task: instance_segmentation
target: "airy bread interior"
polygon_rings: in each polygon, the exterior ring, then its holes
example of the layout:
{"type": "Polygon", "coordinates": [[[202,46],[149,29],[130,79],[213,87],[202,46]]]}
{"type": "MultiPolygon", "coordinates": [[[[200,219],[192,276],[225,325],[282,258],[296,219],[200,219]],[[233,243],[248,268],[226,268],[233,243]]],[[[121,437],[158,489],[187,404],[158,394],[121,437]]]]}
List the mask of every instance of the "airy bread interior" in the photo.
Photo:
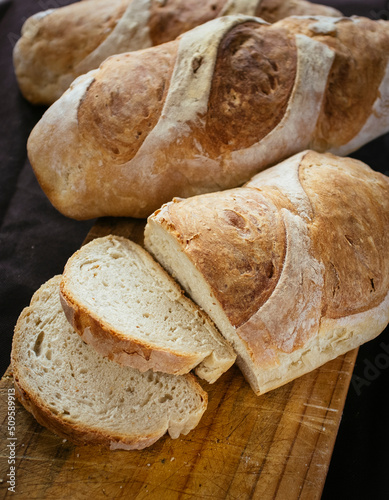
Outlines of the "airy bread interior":
{"type": "Polygon", "coordinates": [[[27,409],[32,412],[39,422],[58,434],[69,438],[75,442],[90,442],[108,445],[112,448],[140,449],[153,443],[167,431],[173,439],[187,433],[196,426],[207,406],[207,396],[192,375],[178,376],[149,372],[143,373],[129,367],[123,367],[101,356],[91,347],[84,343],[71,327],[63,312],[59,298],[59,287],[61,276],[56,276],[43,285],[35,294],[30,305],[22,313],[16,325],[12,354],[12,362],[15,384],[22,402],[27,409]]]}
{"type": "Polygon", "coordinates": [[[175,279],[177,279],[188,294],[210,317],[223,335],[233,347],[237,355],[237,363],[256,393],[260,390],[254,374],[254,365],[248,354],[247,346],[240,337],[236,334],[235,329],[231,324],[226,315],[221,305],[213,294],[209,285],[203,276],[188,257],[182,250],[175,237],[167,231],[151,217],[148,220],[145,230],[145,247],[175,279]]]}
{"type": "Polygon", "coordinates": [[[70,258],[65,268],[61,288],[61,295],[68,318],[86,342],[90,343],[101,353],[119,363],[135,367],[143,371],[149,369],[178,374],[186,373],[195,367],[197,375],[212,383],[235,362],[235,353],[219,333],[206,315],[184,295],[182,290],[152,258],[149,254],[138,245],[127,239],[110,235],[106,237],[96,239],[84,246],[70,258]]]}

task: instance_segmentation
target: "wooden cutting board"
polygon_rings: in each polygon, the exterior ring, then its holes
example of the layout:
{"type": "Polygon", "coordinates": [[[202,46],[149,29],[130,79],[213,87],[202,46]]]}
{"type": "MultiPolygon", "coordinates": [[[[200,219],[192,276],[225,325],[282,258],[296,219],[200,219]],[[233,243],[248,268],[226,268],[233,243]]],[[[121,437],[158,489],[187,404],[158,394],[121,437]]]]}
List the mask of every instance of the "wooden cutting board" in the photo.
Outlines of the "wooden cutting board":
{"type": "MultiPolygon", "coordinates": [[[[140,451],[111,451],[91,446],[75,446],[41,427],[20,404],[16,403],[16,431],[11,440],[8,430],[7,399],[12,389],[12,374],[9,369],[1,380],[0,405],[1,436],[0,475],[1,498],[11,498],[13,493],[8,491],[10,443],[15,443],[15,480],[18,499],[124,499],[251,499],[320,499],[357,354],[355,349],[309,374],[263,396],[255,396],[238,369],[234,366],[213,385],[201,383],[209,395],[209,405],[198,427],[187,435],[175,440],[165,436],[150,448],[140,451]]],[[[139,243],[143,242],[144,221],[108,218],[97,221],[85,241],[111,233],[128,237],[139,243]]]]}

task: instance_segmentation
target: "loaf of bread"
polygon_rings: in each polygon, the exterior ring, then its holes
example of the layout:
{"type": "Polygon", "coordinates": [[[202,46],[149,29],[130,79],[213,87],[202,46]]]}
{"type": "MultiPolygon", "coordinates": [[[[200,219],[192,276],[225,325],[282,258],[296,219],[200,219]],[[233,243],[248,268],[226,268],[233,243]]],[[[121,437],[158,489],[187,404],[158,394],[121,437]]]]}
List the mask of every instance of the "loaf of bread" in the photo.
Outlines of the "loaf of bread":
{"type": "Polygon", "coordinates": [[[12,351],[12,367],[16,393],[24,407],[34,415],[38,422],[58,434],[77,444],[100,444],[115,449],[141,449],[152,444],[168,431],[172,438],[176,438],[181,434],[186,434],[197,425],[207,406],[207,395],[192,375],[176,376],[150,372],[143,373],[129,367],[123,367],[97,354],[95,350],[83,342],[70,326],[63,312],[59,297],[60,276],[56,276],[41,287],[33,296],[30,306],[23,311],[16,325],[12,351]]]}
{"type": "Polygon", "coordinates": [[[210,383],[215,382],[235,361],[236,355],[205,314],[190,300],[186,297],[180,287],[144,249],[127,239],[115,236],[109,236],[96,239],[85,245],[71,257],[65,267],[61,284],[61,299],[66,316],[76,331],[101,354],[120,364],[131,366],[143,372],[150,369],[172,374],[185,374],[194,368],[197,375],[210,383]]]}
{"type": "Polygon", "coordinates": [[[209,315],[237,353],[237,362],[255,392],[260,394],[278,387],[375,337],[383,331],[389,322],[389,179],[356,160],[308,151],[301,153],[257,175],[245,186],[222,192],[206,194],[183,200],[175,199],[149,217],[145,231],[145,246],[168,271],[177,279],[190,295],[209,315]]]}
{"type": "Polygon", "coordinates": [[[114,56],[106,60],[100,67],[78,78],[67,92],[49,108],[33,130],[28,141],[28,154],[37,177],[44,191],[57,209],[69,217],[84,219],[107,215],[145,217],[175,196],[187,197],[206,192],[217,191],[241,185],[261,170],[307,148],[323,152],[329,150],[344,156],[389,129],[389,22],[355,18],[291,17],[270,25],[258,19],[244,16],[228,16],[211,21],[184,34],[178,40],[145,50],[114,56]]]}
{"type": "Polygon", "coordinates": [[[341,13],[330,7],[314,4],[304,0],[107,0],[85,0],[68,6],[37,13],[26,21],[22,29],[22,35],[14,48],[14,66],[20,88],[26,99],[36,104],[50,104],[60,97],[76,77],[98,67],[108,56],[149,47],[173,40],[179,35],[201,24],[220,16],[235,14],[257,15],[270,23],[291,15],[314,15],[339,16],[341,13]]]}

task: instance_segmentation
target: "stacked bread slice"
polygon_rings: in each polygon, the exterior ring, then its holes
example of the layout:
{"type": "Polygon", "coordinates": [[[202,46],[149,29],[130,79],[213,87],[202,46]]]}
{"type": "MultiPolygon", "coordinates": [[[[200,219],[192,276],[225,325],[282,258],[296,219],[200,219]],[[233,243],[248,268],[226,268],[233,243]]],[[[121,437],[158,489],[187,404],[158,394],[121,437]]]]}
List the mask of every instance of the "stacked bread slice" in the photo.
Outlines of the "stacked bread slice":
{"type": "Polygon", "coordinates": [[[31,305],[23,311],[16,325],[12,354],[12,365],[16,391],[23,405],[34,415],[38,422],[60,435],[76,443],[89,443],[107,445],[112,449],[140,449],[150,445],[167,432],[175,439],[182,433],[186,433],[196,426],[207,406],[207,395],[201,388],[192,375],[176,376],[149,371],[144,373],[129,367],[123,367],[101,356],[78,336],[67,321],[61,307],[59,296],[60,276],[56,276],[41,287],[32,298],[31,305]]]}

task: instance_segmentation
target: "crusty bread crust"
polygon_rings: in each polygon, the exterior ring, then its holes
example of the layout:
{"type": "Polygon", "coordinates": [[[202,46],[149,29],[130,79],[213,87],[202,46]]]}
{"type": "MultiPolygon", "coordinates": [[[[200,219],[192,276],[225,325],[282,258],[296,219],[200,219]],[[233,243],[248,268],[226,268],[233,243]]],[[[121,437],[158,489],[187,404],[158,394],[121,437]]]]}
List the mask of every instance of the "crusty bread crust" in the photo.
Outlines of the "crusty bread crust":
{"type": "Polygon", "coordinates": [[[76,72],[75,68],[91,53],[102,44],[124,13],[128,1],[118,0],[84,0],[71,5],[38,13],[27,19],[22,28],[22,35],[15,46],[13,54],[15,71],[21,92],[27,100],[35,104],[50,104],[60,97],[74,79],[83,72],[76,72]]]}
{"type": "Polygon", "coordinates": [[[288,18],[270,26],[259,19],[245,16],[228,16],[216,19],[184,34],[177,40],[158,47],[108,58],[99,69],[80,78],[46,113],[31,133],[28,143],[29,157],[39,182],[53,204],[65,215],[79,219],[108,215],[144,217],[175,196],[189,197],[196,194],[234,187],[248,181],[254,174],[283,159],[311,147],[317,150],[340,149],[346,154],[389,129],[388,84],[389,23],[359,18],[288,18]],[[154,69],[156,57],[162,64],[154,69]]]}
{"type": "Polygon", "coordinates": [[[170,0],[166,2],[155,0],[83,0],[67,6],[38,13],[27,20],[22,29],[22,36],[14,48],[14,65],[20,88],[24,96],[34,104],[51,104],[62,95],[76,77],[98,67],[108,56],[138,50],[173,40],[181,34],[219,16],[235,14],[255,15],[271,22],[293,14],[300,15],[319,15],[336,16],[341,14],[334,9],[300,0],[170,0]]]}
{"type": "Polygon", "coordinates": [[[138,53],[140,57],[133,57],[130,53],[116,56],[110,59],[102,66],[100,75],[92,81],[81,101],[77,111],[77,119],[79,132],[82,141],[92,145],[97,150],[103,151],[103,161],[116,167],[129,161],[135,156],[146,138],[156,125],[163,108],[172,75],[177,54],[177,44],[169,43],[155,48],[151,51],[147,50],[138,53]],[[112,113],[109,119],[110,125],[101,127],[101,121],[95,118],[101,114],[102,109],[111,109],[112,113]],[[131,99],[127,93],[112,90],[112,81],[120,82],[120,88],[127,87],[131,93],[131,99]],[[152,73],[154,78],[149,78],[152,73]],[[134,115],[139,118],[134,120],[134,115]]]}
{"type": "Polygon", "coordinates": [[[145,233],[145,246],[183,286],[210,316],[238,353],[238,362],[256,393],[263,393],[299,376],[377,336],[389,321],[389,179],[356,160],[308,151],[303,152],[256,176],[242,188],[169,202],[149,218],[145,233]],[[253,277],[262,273],[261,285],[257,291],[253,277]]]}
{"type": "MultiPolygon", "coordinates": [[[[55,387],[55,382],[51,380],[42,381],[42,374],[40,369],[32,365],[29,352],[31,342],[36,344],[39,339],[39,332],[44,324],[43,329],[51,329],[49,320],[46,324],[41,317],[47,310],[44,305],[47,300],[47,295],[54,296],[59,305],[58,293],[61,276],[56,276],[43,285],[34,295],[29,306],[23,310],[16,325],[11,356],[11,361],[16,395],[24,407],[31,412],[38,422],[58,435],[67,439],[76,444],[88,444],[101,445],[115,449],[142,449],[152,444],[168,431],[172,437],[176,438],[181,433],[186,434],[197,425],[207,406],[208,396],[191,374],[180,377],[185,382],[187,394],[195,394],[200,404],[187,416],[186,420],[165,422],[153,422],[153,432],[148,431],[137,433],[131,427],[131,419],[128,420],[126,432],[108,429],[92,420],[92,410],[87,420],[76,420],[67,418],[66,414],[53,410],[47,399],[48,391],[46,387],[42,390],[36,390],[33,383],[39,384],[44,383],[49,387],[55,387]]],[[[51,320],[55,319],[53,315],[63,314],[60,306],[54,311],[49,312],[51,320]]],[[[68,399],[74,398],[74,409],[77,409],[76,394],[68,394],[68,399]]],[[[128,373],[124,367],[123,376],[121,382],[125,384],[128,373]]],[[[94,383],[95,373],[90,373],[90,388],[94,383]]],[[[80,386],[85,385],[85,380],[77,380],[80,386]]],[[[56,351],[57,343],[53,343],[50,348],[56,351]]],[[[69,328],[65,318],[63,318],[64,328],[69,328]]],[[[67,353],[62,351],[61,356],[66,357],[67,353]]],[[[149,382],[151,386],[156,387],[153,382],[149,382]]],[[[68,348],[65,342],[62,348],[68,348]]],[[[144,422],[146,430],[148,422],[144,422]]],[[[70,333],[77,337],[76,332],[70,333]]],[[[62,335],[68,334],[64,330],[62,335]]]]}
{"type": "Polygon", "coordinates": [[[213,159],[239,149],[245,149],[260,141],[278,125],[286,112],[296,78],[297,64],[296,40],[281,27],[274,26],[270,29],[264,29],[263,25],[253,22],[248,22],[234,27],[226,34],[219,46],[209,97],[206,118],[205,137],[198,136],[198,140],[205,145],[213,159]],[[231,100],[232,94],[236,99],[231,100]]]}
{"type": "MultiPolygon", "coordinates": [[[[293,16],[283,20],[278,24],[291,33],[313,37],[317,41],[324,43],[334,51],[335,55],[331,70],[328,76],[328,88],[323,100],[322,108],[318,118],[316,127],[310,147],[317,151],[334,150],[346,145],[357,136],[372,113],[372,109],[375,102],[383,97],[380,85],[383,81],[388,67],[388,57],[389,43],[388,28],[381,30],[384,26],[380,23],[371,25],[371,20],[365,18],[349,19],[345,18],[337,19],[318,19],[316,23],[312,23],[308,18],[304,21],[293,16]],[[361,49],[358,38],[360,33],[365,33],[367,42],[363,49],[363,58],[359,57],[361,49]],[[378,28],[376,32],[374,26],[378,28]]],[[[352,150],[344,150],[346,155],[352,150]]],[[[384,92],[389,93],[386,88],[384,92]]]]}

